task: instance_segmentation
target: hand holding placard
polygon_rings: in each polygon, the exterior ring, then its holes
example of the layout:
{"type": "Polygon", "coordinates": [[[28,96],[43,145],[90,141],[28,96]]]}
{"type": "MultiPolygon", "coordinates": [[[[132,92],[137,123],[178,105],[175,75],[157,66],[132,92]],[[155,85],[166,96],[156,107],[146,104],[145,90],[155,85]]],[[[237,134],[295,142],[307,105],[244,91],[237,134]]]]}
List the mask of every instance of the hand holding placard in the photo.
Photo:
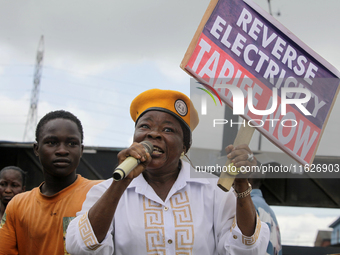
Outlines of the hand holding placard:
{"type": "MultiPolygon", "coordinates": [[[[242,144],[249,144],[251,140],[253,134],[256,128],[245,125],[246,126],[241,125],[236,137],[234,143],[233,142],[234,147],[238,146],[242,144]]],[[[235,176],[234,176],[222,171],[218,182],[218,186],[224,191],[229,191],[232,185],[235,178],[235,176]]],[[[226,167],[227,166],[232,162],[229,158],[226,163],[226,167]]]]}

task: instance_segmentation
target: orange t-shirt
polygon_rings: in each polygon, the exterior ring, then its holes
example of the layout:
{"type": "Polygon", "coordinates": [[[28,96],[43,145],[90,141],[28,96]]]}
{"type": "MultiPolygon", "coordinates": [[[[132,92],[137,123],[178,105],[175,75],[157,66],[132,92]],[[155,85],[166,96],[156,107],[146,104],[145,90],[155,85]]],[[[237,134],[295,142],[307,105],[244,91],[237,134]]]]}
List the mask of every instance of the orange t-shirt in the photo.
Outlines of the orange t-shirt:
{"type": "Polygon", "coordinates": [[[40,193],[40,187],[35,188],[28,192],[20,193],[13,198],[8,205],[1,225],[0,234],[0,254],[9,255],[13,254],[28,255],[56,255],[67,254],[64,242],[66,229],[70,221],[75,217],[77,212],[81,210],[82,205],[87,193],[93,186],[102,181],[92,181],[77,175],[76,181],[71,185],[56,194],[52,196],[46,196],[40,193]]]}

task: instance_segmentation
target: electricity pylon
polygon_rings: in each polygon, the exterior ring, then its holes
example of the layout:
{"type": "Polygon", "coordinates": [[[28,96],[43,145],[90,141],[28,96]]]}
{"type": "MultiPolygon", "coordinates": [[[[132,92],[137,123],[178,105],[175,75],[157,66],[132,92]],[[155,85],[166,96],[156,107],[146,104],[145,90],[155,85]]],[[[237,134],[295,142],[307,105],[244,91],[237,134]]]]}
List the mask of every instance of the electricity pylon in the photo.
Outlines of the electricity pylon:
{"type": "Polygon", "coordinates": [[[44,36],[42,35],[39,42],[36,58],[36,62],[33,80],[33,88],[31,93],[30,106],[29,112],[27,118],[23,140],[26,141],[34,141],[35,139],[35,130],[37,123],[37,111],[39,95],[40,83],[41,75],[42,73],[44,49],[44,36]]]}

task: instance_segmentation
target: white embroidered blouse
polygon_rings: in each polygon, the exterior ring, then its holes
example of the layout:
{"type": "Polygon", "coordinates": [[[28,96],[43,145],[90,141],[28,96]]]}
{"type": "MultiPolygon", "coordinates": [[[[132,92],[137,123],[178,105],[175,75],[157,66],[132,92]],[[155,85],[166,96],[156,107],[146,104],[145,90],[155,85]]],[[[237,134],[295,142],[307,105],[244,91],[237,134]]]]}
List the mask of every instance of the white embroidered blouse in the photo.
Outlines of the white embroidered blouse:
{"type": "Polygon", "coordinates": [[[208,255],[227,254],[232,255],[237,254],[252,255],[265,254],[269,238],[269,232],[267,224],[263,223],[257,217],[257,224],[254,236],[248,237],[243,235],[237,226],[235,217],[236,209],[236,198],[232,191],[225,193],[217,185],[218,177],[205,174],[203,178],[192,178],[189,171],[195,171],[187,162],[183,161],[182,168],[177,179],[167,197],[165,201],[161,200],[141,175],[134,179],[121,197],[111,226],[104,240],[100,244],[96,239],[87,216],[87,212],[91,207],[107,189],[113,180],[109,179],[93,187],[88,193],[81,211],[77,213],[77,217],[71,222],[67,230],[66,241],[66,249],[71,254],[105,254],[128,255],[152,255],[159,254],[166,255],[203,254],[208,255]]]}

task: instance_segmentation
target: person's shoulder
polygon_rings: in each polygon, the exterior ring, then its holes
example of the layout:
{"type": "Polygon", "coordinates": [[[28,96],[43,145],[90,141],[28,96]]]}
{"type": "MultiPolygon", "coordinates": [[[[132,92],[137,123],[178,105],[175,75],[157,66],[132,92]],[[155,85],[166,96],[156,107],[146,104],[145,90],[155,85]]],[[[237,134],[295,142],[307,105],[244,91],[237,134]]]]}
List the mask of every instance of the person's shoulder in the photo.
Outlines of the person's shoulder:
{"type": "Polygon", "coordinates": [[[80,186],[85,186],[90,188],[95,187],[103,187],[107,188],[112,182],[112,180],[114,179],[110,178],[106,180],[91,180],[83,177],[79,175],[80,181],[79,187],[80,186]]]}
{"type": "Polygon", "coordinates": [[[16,195],[12,198],[8,205],[10,207],[8,208],[15,207],[20,207],[25,206],[22,204],[29,203],[36,197],[37,190],[40,188],[36,187],[29,191],[23,192],[16,195]]]}
{"type": "Polygon", "coordinates": [[[85,203],[93,205],[109,187],[113,181],[113,179],[112,178],[108,178],[110,179],[99,181],[101,182],[96,182],[97,184],[89,186],[88,185],[86,189],[82,188],[81,191],[82,189],[82,194],[86,194],[86,199],[85,203]]]}
{"type": "Polygon", "coordinates": [[[216,184],[218,180],[218,176],[208,172],[199,171],[195,168],[188,162],[184,160],[182,160],[182,163],[185,171],[188,171],[190,174],[190,179],[193,180],[197,180],[200,182],[207,184],[216,184]]]}
{"type": "Polygon", "coordinates": [[[218,184],[219,177],[216,175],[208,172],[196,171],[196,169],[189,164],[190,166],[190,178],[189,185],[195,185],[195,186],[199,185],[200,189],[202,189],[205,194],[210,194],[216,197],[211,200],[213,201],[217,201],[222,204],[221,200],[222,201],[232,201],[236,199],[234,194],[233,193],[233,188],[231,188],[229,192],[226,192],[219,187],[218,184]]]}
{"type": "Polygon", "coordinates": [[[24,200],[36,195],[36,194],[39,189],[39,187],[36,187],[30,190],[31,191],[26,191],[18,194],[13,197],[12,200],[14,199],[17,200],[24,200]]]}
{"type": "Polygon", "coordinates": [[[81,176],[82,175],[78,175],[79,180],[78,183],[77,187],[82,189],[87,189],[87,190],[92,188],[94,186],[99,184],[103,182],[105,180],[91,180],[81,176]]]}
{"type": "Polygon", "coordinates": [[[100,183],[104,181],[105,180],[92,180],[84,177],[79,174],[78,173],[78,178],[80,178],[80,182],[82,183],[91,184],[95,185],[100,183]]]}
{"type": "Polygon", "coordinates": [[[188,182],[190,183],[194,183],[199,185],[203,185],[207,188],[214,189],[216,189],[218,180],[218,176],[215,175],[210,173],[198,171],[187,162],[185,161],[183,161],[183,166],[185,171],[187,171],[188,177],[188,182]]]}

